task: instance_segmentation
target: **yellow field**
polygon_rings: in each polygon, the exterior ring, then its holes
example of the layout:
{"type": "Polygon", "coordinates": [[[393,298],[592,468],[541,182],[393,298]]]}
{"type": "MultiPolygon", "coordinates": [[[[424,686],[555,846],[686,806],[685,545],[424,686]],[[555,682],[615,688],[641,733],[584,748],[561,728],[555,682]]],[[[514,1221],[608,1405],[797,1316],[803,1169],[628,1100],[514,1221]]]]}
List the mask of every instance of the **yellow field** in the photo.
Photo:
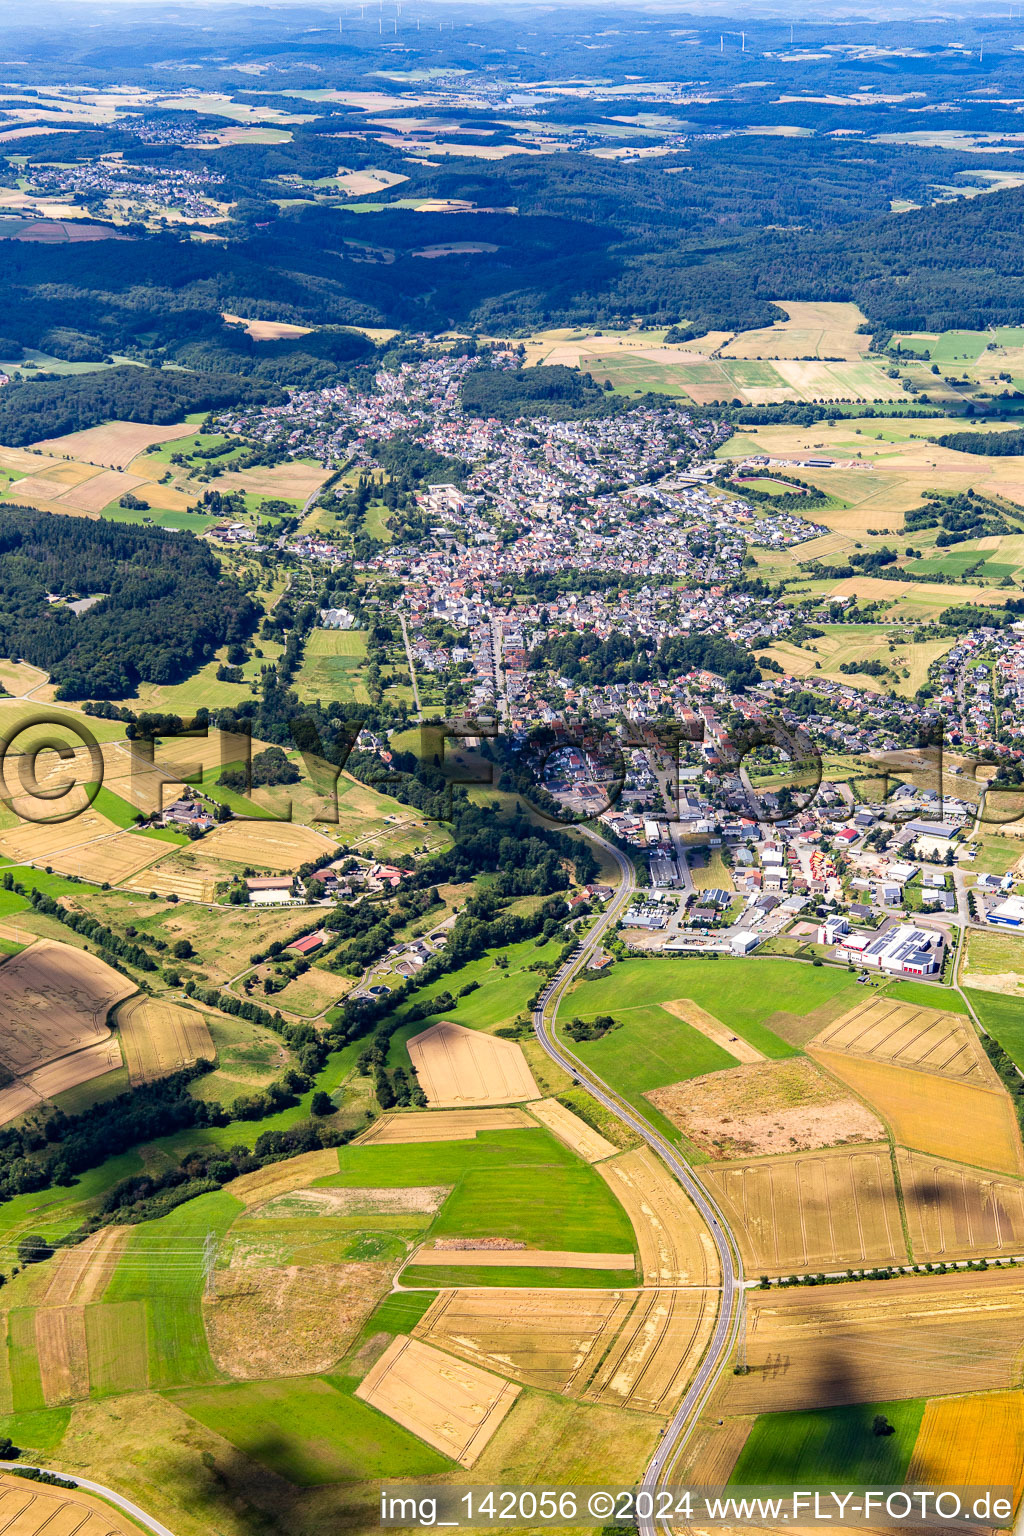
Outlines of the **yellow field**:
{"type": "Polygon", "coordinates": [[[546,1098],[530,1104],[530,1111],[543,1125],[587,1162],[594,1163],[614,1154],[619,1150],[597,1131],[554,1098],[546,1098]]]}
{"type": "Polygon", "coordinates": [[[355,1394],[463,1466],[473,1466],[521,1390],[497,1376],[445,1354],[419,1340],[398,1335],[357,1388],[355,1394]]]}
{"type": "Polygon", "coordinates": [[[1021,1339],[1024,1335],[1024,1297],[1018,1272],[910,1277],[887,1282],[748,1293],[747,1355],[751,1374],[727,1377],[718,1408],[740,1414],[1011,1388],[1019,1384],[1021,1339]]]}
{"type": "Polygon", "coordinates": [[[596,1270],[623,1270],[633,1274],[634,1260],[631,1254],[544,1249],[487,1249],[453,1246],[459,1244],[459,1239],[444,1239],[444,1246],[425,1244],[419,1246],[409,1260],[410,1264],[445,1267],[511,1267],[596,1270]]]}
{"type": "Polygon", "coordinates": [[[810,357],[859,359],[867,354],[871,337],[867,334],[858,334],[857,328],[865,323],[865,317],[855,303],[815,303],[786,300],[773,300],[786,313],[787,319],[764,329],[742,332],[723,346],[720,355],[724,357],[805,359],[810,357]]]}
{"type": "Polygon", "coordinates": [[[867,997],[825,1029],[811,1042],[813,1046],[937,1073],[994,1087],[995,1079],[973,1028],[964,1016],[901,1002],[887,997],[867,997]]]}
{"type": "Polygon", "coordinates": [[[1002,1088],[990,1088],[915,1070],[811,1047],[812,1056],[866,1099],[889,1124],[897,1142],[920,1151],[955,1161],[1015,1175],[1024,1172],[1020,1136],[1009,1098],[1002,1088]]]}
{"type": "MultiPolygon", "coordinates": [[[[841,635],[827,633],[808,642],[806,648],[779,638],[765,651],[782,666],[787,675],[800,678],[816,672],[837,682],[866,691],[881,693],[889,689],[910,698],[926,680],[931,664],[950,649],[953,639],[899,642],[891,652],[888,632],[880,629],[851,639],[841,635]],[[845,674],[841,669],[843,663],[878,661],[897,674],[896,678],[882,679],[863,673],[845,674]],[[905,668],[909,676],[901,676],[905,668]]],[[[801,548],[802,557],[811,558],[806,545],[801,548]]]]}
{"type": "Polygon", "coordinates": [[[1024,1252],[1024,1184],[1012,1179],[998,1180],[952,1163],[898,1149],[897,1158],[912,1249],[916,1261],[1014,1255],[1024,1252]]]}
{"type": "Polygon", "coordinates": [[[1017,1391],[996,1392],[979,1395],[929,1400],[926,1407],[907,1474],[907,1484],[912,1487],[955,1486],[1013,1487],[1015,1502],[1024,1487],[1024,1466],[1019,1449],[1024,1441],[1024,1393],[1017,1391]]]}
{"type": "Polygon", "coordinates": [[[712,1329],[717,1309],[716,1291],[649,1288],[635,1291],[493,1289],[442,1291],[415,1328],[413,1333],[476,1364],[501,1370],[507,1376],[540,1389],[655,1414],[671,1412],[686,1386],[712,1329]]]}
{"type": "Polygon", "coordinates": [[[57,1532],[72,1533],[76,1536],[137,1536],[139,1528],[132,1519],[107,1503],[77,1488],[72,1490],[44,1487],[0,1474],[0,1526],[12,1536],[54,1536],[57,1532]]]}
{"type": "Polygon", "coordinates": [[[105,424],[55,438],[41,440],[33,445],[54,458],[76,460],[92,465],[102,465],[116,470],[126,466],[149,445],[171,440],[181,435],[182,426],[112,421],[105,424]]]}
{"type": "Polygon", "coordinates": [[[330,839],[310,828],[291,823],[271,821],[231,821],[218,826],[202,840],[202,854],[204,858],[223,860],[277,873],[294,871],[303,863],[311,860],[335,846],[330,839]]]}
{"type": "Polygon", "coordinates": [[[732,1220],[744,1257],[751,1270],[769,1274],[829,1271],[908,1260],[887,1145],[766,1159],[743,1164],[705,1166],[700,1174],[732,1220]]]}
{"type": "Polygon", "coordinates": [[[214,1059],[215,1050],[203,1017],[196,1010],[167,1001],[140,997],[129,1000],[119,1009],[117,1023],[126,1065],[133,1086],[168,1075],[201,1058],[214,1059]]]}
{"type": "Polygon", "coordinates": [[[109,1040],[108,1015],[113,1006],[136,990],[134,984],[93,955],[60,943],[41,940],[0,966],[0,1015],[5,1023],[0,1043],[0,1061],[13,1073],[22,1074],[67,1055],[109,1040]]]}
{"type": "Polygon", "coordinates": [[[521,1049],[516,1043],[442,1020],[407,1041],[407,1046],[411,1063],[431,1108],[455,1108],[477,1104],[508,1104],[541,1097],[521,1049]]]}
{"type": "Polygon", "coordinates": [[[595,1165],[630,1217],[636,1236],[644,1282],[649,1285],[716,1286],[720,1281],[720,1269],[713,1241],[705,1223],[679,1183],[672,1176],[666,1167],[651,1151],[643,1147],[595,1165]]]}
{"type": "Polygon", "coordinates": [[[241,1176],[224,1186],[228,1193],[248,1206],[261,1205],[282,1194],[305,1188],[317,1179],[337,1174],[339,1165],[337,1152],[329,1148],[305,1153],[241,1176]]]}
{"type": "Polygon", "coordinates": [[[533,1122],[521,1109],[504,1108],[384,1114],[376,1120],[352,1144],[408,1144],[475,1139],[479,1131],[530,1128],[533,1122]]]}
{"type": "Polygon", "coordinates": [[[0,833],[0,854],[17,863],[54,864],[59,857],[71,866],[70,872],[79,873],[78,864],[82,863],[82,873],[89,873],[95,840],[115,834],[118,830],[114,824],[94,810],[85,810],[68,820],[50,823],[20,822],[16,828],[0,833]]]}
{"type": "MultiPolygon", "coordinates": [[[[57,873],[81,875],[97,883],[120,884],[137,875],[166,855],[168,846],[157,839],[147,838],[129,831],[122,831],[111,837],[70,848],[52,855],[48,862],[57,873]]],[[[143,885],[146,877],[142,876],[143,885]]]]}

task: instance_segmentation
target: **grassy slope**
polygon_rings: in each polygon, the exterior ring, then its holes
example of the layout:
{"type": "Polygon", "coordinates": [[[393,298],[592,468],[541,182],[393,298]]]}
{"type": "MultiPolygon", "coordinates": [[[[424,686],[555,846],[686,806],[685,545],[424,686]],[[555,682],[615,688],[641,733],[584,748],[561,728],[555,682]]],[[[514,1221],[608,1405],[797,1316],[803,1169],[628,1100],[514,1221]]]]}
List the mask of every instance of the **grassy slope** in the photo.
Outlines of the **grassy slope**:
{"type": "Polygon", "coordinates": [[[1019,998],[967,988],[967,994],[983,1027],[1011,1057],[1019,1069],[1024,1070],[1024,1009],[1019,998]]]}
{"type": "Polygon", "coordinates": [[[203,1245],[208,1232],[220,1238],[243,1208],[240,1202],[222,1191],[195,1199],[159,1219],[135,1229],[102,1298],[108,1303],[141,1299],[147,1303],[147,1340],[151,1386],[158,1387],[215,1379],[218,1374],[209,1353],[201,1312],[201,1298],[204,1282],[203,1245]]]}
{"type": "Polygon", "coordinates": [[[453,1192],[443,1205],[427,1236],[504,1236],[537,1248],[627,1253],[634,1251],[633,1232],[625,1213],[594,1169],[574,1156],[544,1130],[481,1132],[473,1142],[345,1147],[339,1151],[340,1173],[317,1184],[347,1187],[363,1186],[384,1188],[454,1184],[453,1192]]]}

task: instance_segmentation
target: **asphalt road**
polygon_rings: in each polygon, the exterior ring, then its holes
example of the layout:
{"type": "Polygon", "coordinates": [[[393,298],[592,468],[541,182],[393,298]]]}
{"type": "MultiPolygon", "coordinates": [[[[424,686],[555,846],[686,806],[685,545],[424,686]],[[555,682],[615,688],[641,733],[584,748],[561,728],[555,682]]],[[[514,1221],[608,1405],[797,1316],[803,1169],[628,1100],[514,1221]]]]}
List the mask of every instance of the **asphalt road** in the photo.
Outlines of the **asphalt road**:
{"type": "MultiPolygon", "coordinates": [[[[168,1528],[133,1503],[108,1487],[74,1474],[60,1472],[54,1475],[66,1477],[80,1488],[98,1495],[124,1512],[156,1536],[175,1536],[168,1528]]],[[[27,1488],[47,1486],[25,1482],[27,1488]]],[[[51,1471],[47,1468],[36,1467],[30,1470],[51,1471]]],[[[19,1462],[18,1466],[28,1466],[19,1462]]]]}
{"type": "MultiPolygon", "coordinates": [[[[705,1220],[717,1248],[722,1274],[722,1301],[712,1338],[691,1384],[666,1429],[642,1479],[641,1488],[650,1492],[666,1481],[693,1428],[698,1413],[728,1361],[739,1324],[743,1281],[742,1261],[722,1213],[667,1141],[640,1115],[553,1036],[552,1031],[561,998],[567,987],[591,959],[609,925],[614,924],[628,905],[636,888],[634,869],[629,859],[595,833],[584,833],[611,853],[620,868],[621,883],[613,898],[572,955],[540,994],[533,1021],[538,1039],[549,1056],[584,1085],[602,1103],[639,1134],[678,1179],[705,1220]]],[[[638,1523],[642,1536],[653,1536],[658,1522],[641,1516],[638,1523]]]]}

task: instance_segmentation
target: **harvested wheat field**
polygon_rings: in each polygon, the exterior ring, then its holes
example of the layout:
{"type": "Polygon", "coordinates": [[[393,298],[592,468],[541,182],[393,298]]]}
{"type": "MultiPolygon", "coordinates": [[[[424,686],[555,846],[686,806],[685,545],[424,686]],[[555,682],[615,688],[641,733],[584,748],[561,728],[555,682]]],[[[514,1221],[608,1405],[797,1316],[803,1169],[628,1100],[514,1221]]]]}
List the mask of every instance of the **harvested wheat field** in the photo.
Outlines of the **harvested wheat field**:
{"type": "Polygon", "coordinates": [[[822,1031],[810,1044],[822,1048],[983,1083],[992,1084],[995,1078],[969,1020],[962,1016],[926,1007],[920,1007],[882,996],[867,998],[822,1031]]]}
{"type": "Polygon", "coordinates": [[[596,1167],[626,1211],[636,1234],[644,1283],[650,1285],[718,1286],[721,1278],[717,1254],[710,1233],[683,1188],[649,1149],[631,1150],[596,1167]]]}
{"type": "Polygon", "coordinates": [[[520,1388],[496,1376],[439,1351],[417,1339],[401,1335],[395,1338],[361,1383],[354,1394],[466,1468],[473,1465],[520,1393],[520,1388]]]}
{"type": "Polygon", "coordinates": [[[248,822],[234,821],[218,826],[205,837],[202,846],[203,856],[215,860],[224,860],[275,872],[292,871],[301,864],[318,858],[321,854],[337,846],[329,838],[307,827],[292,823],[266,820],[248,822]]]}
{"type": "Polygon", "coordinates": [[[203,1315],[212,1356],[219,1369],[239,1379],[309,1374],[329,1370],[345,1352],[346,1346],[390,1287],[392,1266],[380,1262],[352,1262],[304,1266],[264,1267],[234,1267],[214,1272],[213,1294],[204,1298],[203,1315]]]}
{"type": "Polygon", "coordinates": [[[0,1529],[12,1536],[61,1536],[69,1533],[78,1536],[138,1536],[139,1526],[125,1514],[80,1489],[61,1489],[28,1483],[22,1479],[0,1475],[0,1529]]]}
{"type": "Polygon", "coordinates": [[[913,1254],[916,1261],[1007,1255],[1024,1253],[1024,1183],[986,1175],[958,1165],[899,1149],[897,1159],[913,1254]]]}
{"type": "Polygon", "coordinates": [[[524,1247],[504,1248],[486,1248],[470,1246],[474,1240],[466,1240],[466,1246],[457,1245],[457,1240],[442,1240],[452,1246],[422,1244],[411,1257],[410,1264],[440,1266],[571,1268],[590,1270],[623,1270],[632,1275],[635,1266],[632,1255],[619,1253],[579,1252],[559,1250],[535,1250],[524,1247]]]}
{"type": "Polygon", "coordinates": [[[113,1006],[136,990],[134,984],[92,954],[43,939],[0,966],[0,1016],[5,1022],[0,1044],[0,1061],[11,1073],[22,1074],[62,1056],[111,1039],[106,1020],[113,1006]]]}
{"type": "Polygon", "coordinates": [[[1009,1097],[1001,1087],[990,1087],[885,1063],[812,1047],[814,1057],[867,1101],[889,1125],[897,1142],[929,1154],[1014,1175],[1024,1172],[1020,1136],[1009,1097]]]}
{"type": "Polygon", "coordinates": [[[0,1090],[0,1126],[5,1125],[39,1107],[42,1101],[40,1096],[26,1079],[19,1079],[0,1090]]]}
{"type": "Polygon", "coordinates": [[[57,873],[76,874],[82,873],[95,883],[121,884],[166,855],[167,845],[129,831],[123,831],[80,847],[67,849],[52,856],[49,864],[57,873]]]}
{"type": "Polygon", "coordinates": [[[698,1423],[687,1459],[678,1470],[680,1480],[693,1485],[713,1488],[726,1485],[753,1426],[750,1419],[732,1418],[726,1420],[698,1423]]]}
{"type": "Polygon", "coordinates": [[[852,1150],[844,1149],[704,1168],[699,1172],[734,1227],[745,1262],[760,1273],[814,1272],[894,1262],[905,1263],[907,1258],[888,1145],[852,1150]]]}
{"type": "Polygon", "coordinates": [[[764,1054],[735,1034],[725,1025],[693,1000],[684,998],[666,1001],[660,1004],[666,1011],[696,1029],[742,1063],[760,1062],[765,1060],[764,1054]]]}
{"type": "Polygon", "coordinates": [[[554,1098],[546,1098],[530,1104],[530,1112],[543,1125],[574,1152],[590,1164],[615,1154],[619,1150],[597,1131],[554,1098]]]}
{"type": "Polygon", "coordinates": [[[497,1369],[528,1386],[638,1411],[661,1413],[670,1411],[686,1387],[710,1335],[717,1314],[718,1292],[711,1290],[495,1290],[444,1290],[414,1329],[416,1334],[479,1364],[497,1369]]]}
{"type": "Polygon", "coordinates": [[[1019,1387],[1024,1346],[1024,1294],[1017,1271],[898,1278],[885,1283],[748,1293],[747,1352],[749,1376],[726,1376],[718,1410],[741,1414],[1019,1387]]]}
{"type": "Polygon", "coordinates": [[[61,1307],[71,1305],[83,1305],[100,1300],[125,1248],[131,1228],[125,1226],[114,1226],[101,1229],[73,1247],[60,1250],[51,1261],[51,1277],[43,1299],[46,1307],[61,1307]]]}
{"type": "MultiPolygon", "coordinates": [[[[125,890],[149,893],[151,891],[162,897],[174,895],[184,901],[208,902],[213,900],[216,881],[212,876],[203,874],[192,874],[169,867],[164,863],[150,866],[122,882],[125,890]]],[[[166,860],[167,855],[157,855],[166,860]]]]}
{"type": "Polygon", "coordinates": [[[182,426],[156,425],[141,423],[112,421],[103,425],[82,430],[51,439],[41,440],[33,446],[59,457],[64,455],[86,463],[102,465],[116,469],[124,466],[151,444],[161,443],[182,436],[182,426]]]}
{"type": "Polygon", "coordinates": [[[645,1096],[696,1144],[715,1158],[735,1158],[877,1141],[886,1134],[880,1121],[860,1102],[806,1058],[762,1062],[722,1071],[651,1090],[645,1096]]]}
{"type": "Polygon", "coordinates": [[[512,1107],[474,1110],[450,1110],[430,1112],[388,1113],[381,1116],[353,1141],[353,1145],[376,1144],[412,1144],[475,1139],[480,1131],[531,1128],[533,1121],[521,1110],[512,1107]]]}
{"type": "Polygon", "coordinates": [[[467,1104],[507,1104],[541,1097],[520,1046],[514,1042],[469,1029],[449,1021],[442,1021],[407,1041],[409,1057],[430,1107],[456,1107],[467,1104]]]}
{"type": "MultiPolygon", "coordinates": [[[[26,822],[11,830],[0,834],[0,853],[17,863],[54,864],[58,857],[66,857],[70,871],[89,875],[93,846],[97,839],[114,835],[118,830],[114,823],[90,808],[65,821],[52,823],[26,822]]],[[[19,802],[15,799],[13,807],[17,813],[19,802]]]]}
{"type": "Polygon", "coordinates": [[[34,1316],[35,1352],[39,1367],[43,1396],[48,1407],[86,1397],[89,1391],[89,1378],[84,1308],[80,1306],[38,1307],[34,1316]]]}
{"type": "Polygon", "coordinates": [[[33,1093],[38,1101],[49,1099],[69,1089],[120,1068],[123,1064],[119,1042],[115,1035],[86,1047],[44,1064],[23,1075],[19,1085],[33,1093]]]}
{"type": "Polygon", "coordinates": [[[1015,1503],[1024,1488],[1024,1460],[1020,1454],[1024,1438],[1024,1394],[1018,1390],[929,1400],[926,1406],[906,1478],[909,1487],[955,1486],[1013,1487],[1015,1503]]]}
{"type": "Polygon", "coordinates": [[[194,1009],[170,1002],[140,996],[125,1003],[118,1011],[117,1024],[125,1061],[132,1086],[151,1081],[174,1072],[202,1058],[213,1060],[216,1053],[204,1017],[194,1009]]]}
{"type": "Polygon", "coordinates": [[[242,1175],[224,1186],[226,1192],[249,1207],[265,1203],[278,1195],[301,1189],[318,1179],[338,1174],[339,1166],[337,1150],[329,1149],[311,1151],[242,1175]]]}

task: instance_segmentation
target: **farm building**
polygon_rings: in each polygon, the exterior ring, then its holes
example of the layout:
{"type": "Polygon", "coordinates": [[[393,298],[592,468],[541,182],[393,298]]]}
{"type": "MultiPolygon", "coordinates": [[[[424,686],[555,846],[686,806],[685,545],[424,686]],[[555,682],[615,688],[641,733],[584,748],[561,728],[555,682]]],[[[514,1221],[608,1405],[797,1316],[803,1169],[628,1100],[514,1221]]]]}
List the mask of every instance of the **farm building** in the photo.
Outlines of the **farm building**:
{"type": "Polygon", "coordinates": [[[296,939],[287,947],[303,956],[313,953],[324,945],[327,936],[322,929],[315,932],[296,939]]]}

